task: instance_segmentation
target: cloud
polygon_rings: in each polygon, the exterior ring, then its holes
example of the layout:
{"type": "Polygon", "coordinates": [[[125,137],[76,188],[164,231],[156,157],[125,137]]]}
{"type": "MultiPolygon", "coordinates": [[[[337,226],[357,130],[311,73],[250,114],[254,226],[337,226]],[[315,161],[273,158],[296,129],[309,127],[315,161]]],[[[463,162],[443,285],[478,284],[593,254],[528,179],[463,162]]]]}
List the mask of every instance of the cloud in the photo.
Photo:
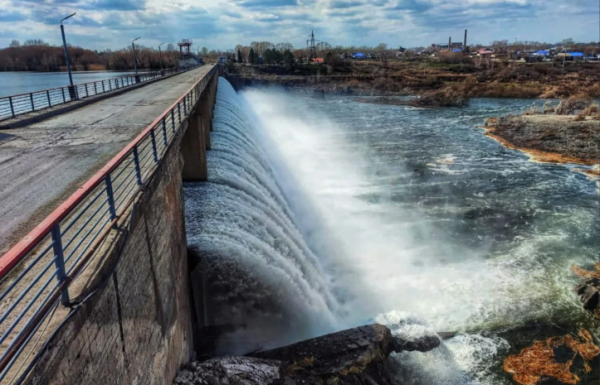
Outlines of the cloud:
{"type": "Polygon", "coordinates": [[[390,11],[399,10],[397,11],[420,12],[425,12],[429,10],[435,6],[431,3],[426,1],[418,0],[401,0],[393,6],[386,8],[386,10],[390,11]]]}
{"type": "Polygon", "coordinates": [[[243,0],[235,3],[241,7],[252,8],[271,8],[291,6],[297,6],[298,4],[297,0],[243,0]]]}
{"type": "Polygon", "coordinates": [[[82,9],[93,10],[117,10],[122,11],[143,10],[145,7],[145,1],[131,0],[97,0],[83,3],[81,6],[82,9]]]}
{"type": "Polygon", "coordinates": [[[128,45],[133,37],[142,36],[140,44],[153,46],[165,41],[174,43],[183,38],[194,39],[194,46],[225,49],[254,41],[291,42],[297,47],[305,47],[308,34],[314,29],[317,39],[334,45],[374,45],[383,42],[391,46],[421,46],[447,41],[448,36],[461,41],[464,29],[469,29],[469,40],[474,43],[488,44],[495,40],[509,39],[555,42],[568,38],[583,41],[597,41],[600,34],[598,19],[600,5],[596,0],[295,0],[10,0],[0,0],[1,46],[9,45],[11,39],[41,38],[53,44],[61,44],[60,32],[57,27],[61,19],[74,11],[78,14],[66,22],[70,42],[94,49],[118,49],[128,45]]]}
{"type": "Polygon", "coordinates": [[[365,5],[365,3],[360,1],[345,1],[335,0],[329,3],[329,8],[337,9],[342,8],[342,9],[347,8],[357,7],[360,6],[365,5]]]}
{"type": "Polygon", "coordinates": [[[28,16],[25,14],[17,12],[8,12],[6,13],[0,13],[0,23],[13,22],[23,21],[28,19],[28,16]]]}

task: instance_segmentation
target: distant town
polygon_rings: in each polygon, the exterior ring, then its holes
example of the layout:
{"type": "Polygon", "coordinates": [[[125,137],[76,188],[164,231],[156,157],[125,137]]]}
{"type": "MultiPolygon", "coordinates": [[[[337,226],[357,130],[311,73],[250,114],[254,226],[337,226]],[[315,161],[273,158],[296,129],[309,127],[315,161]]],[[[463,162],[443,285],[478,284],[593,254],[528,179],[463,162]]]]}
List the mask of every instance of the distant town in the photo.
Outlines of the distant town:
{"type": "MultiPolygon", "coordinates": [[[[139,69],[159,69],[163,63],[167,68],[177,66],[182,58],[187,62],[227,62],[253,64],[320,64],[333,56],[343,59],[366,60],[372,59],[383,60],[422,58],[436,58],[443,62],[460,62],[471,59],[475,65],[492,65],[497,62],[600,62],[600,42],[576,42],[571,39],[567,39],[554,43],[499,40],[488,45],[468,44],[468,30],[458,38],[448,36],[448,41],[433,43],[428,46],[406,48],[402,46],[392,47],[384,43],[373,46],[335,46],[327,42],[319,41],[312,32],[307,37],[306,46],[299,48],[290,43],[252,42],[248,45],[238,44],[235,48],[226,50],[213,50],[195,45],[191,39],[183,39],[178,42],[166,43],[161,52],[159,47],[150,47],[143,44],[143,40],[137,45],[135,61],[139,69]],[[185,45],[185,54],[181,49],[181,44],[185,45]]],[[[14,39],[7,48],[0,49],[0,71],[66,71],[66,63],[62,46],[53,46],[41,39],[31,39],[21,42],[14,39]]],[[[69,46],[69,54],[72,68],[77,71],[102,70],[126,70],[134,68],[134,56],[130,47],[114,51],[109,49],[101,51],[69,46]]]]}

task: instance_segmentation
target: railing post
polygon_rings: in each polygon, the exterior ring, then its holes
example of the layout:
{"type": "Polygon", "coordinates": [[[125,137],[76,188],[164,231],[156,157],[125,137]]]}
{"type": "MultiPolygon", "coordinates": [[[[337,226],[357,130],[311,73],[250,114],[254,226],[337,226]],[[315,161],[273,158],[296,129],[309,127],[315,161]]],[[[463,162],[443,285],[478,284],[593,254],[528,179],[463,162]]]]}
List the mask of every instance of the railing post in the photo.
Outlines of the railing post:
{"type": "Polygon", "coordinates": [[[99,93],[97,91],[97,84],[98,83],[94,82],[94,88],[95,94],[99,93]]]}
{"type": "Polygon", "coordinates": [[[113,191],[111,177],[109,173],[105,178],[106,189],[107,193],[109,208],[111,215],[111,220],[114,220],[116,217],[116,208],[114,199],[114,195],[113,191]]]}
{"type": "Polygon", "coordinates": [[[175,124],[174,113],[174,109],[172,109],[171,112],[172,128],[173,133],[175,133],[175,124]]]}
{"type": "Polygon", "coordinates": [[[141,172],[139,160],[137,145],[133,147],[134,160],[136,173],[137,177],[138,185],[142,185],[141,172]]]}
{"type": "Polygon", "coordinates": [[[187,114],[187,95],[186,95],[183,100],[184,108],[184,115],[187,114]]]}
{"type": "Polygon", "coordinates": [[[48,104],[50,108],[52,106],[51,103],[50,99],[49,90],[46,90],[48,104]]]}
{"type": "Polygon", "coordinates": [[[166,127],[166,119],[167,118],[163,117],[162,122],[163,132],[163,136],[165,148],[167,147],[168,143],[166,127]]]}
{"type": "Polygon", "coordinates": [[[28,94],[30,95],[30,98],[32,111],[35,111],[34,104],[33,95],[32,93],[28,94]]]}
{"type": "MultiPolygon", "coordinates": [[[[61,236],[60,229],[60,225],[56,224],[51,231],[51,235],[53,243],[53,249],[55,256],[55,263],[58,282],[62,283],[67,278],[66,273],[64,261],[64,257],[61,236]]],[[[61,303],[65,306],[69,306],[70,304],[69,296],[67,287],[65,288],[61,295],[61,303]]]]}
{"type": "Polygon", "coordinates": [[[12,97],[9,97],[9,101],[11,112],[13,118],[15,117],[14,106],[13,107],[12,97]]]}
{"type": "Polygon", "coordinates": [[[178,113],[179,123],[181,123],[181,105],[180,101],[177,105],[178,113]]]}
{"type": "Polygon", "coordinates": [[[85,86],[86,96],[87,98],[89,96],[88,91],[88,84],[86,82],[85,86]]]}
{"type": "Polygon", "coordinates": [[[64,91],[64,87],[61,88],[62,93],[63,103],[66,103],[65,93],[64,91]]]}
{"type": "Polygon", "coordinates": [[[158,161],[158,158],[156,142],[154,130],[154,128],[152,128],[150,132],[152,145],[153,152],[155,163],[159,162],[158,161]]]}

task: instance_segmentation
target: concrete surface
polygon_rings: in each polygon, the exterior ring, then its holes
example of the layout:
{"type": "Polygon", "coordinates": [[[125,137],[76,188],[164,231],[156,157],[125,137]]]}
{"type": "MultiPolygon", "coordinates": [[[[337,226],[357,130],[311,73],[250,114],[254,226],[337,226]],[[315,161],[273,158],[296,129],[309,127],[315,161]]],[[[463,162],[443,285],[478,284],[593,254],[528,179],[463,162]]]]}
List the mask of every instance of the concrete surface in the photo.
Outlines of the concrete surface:
{"type": "MultiPolygon", "coordinates": [[[[98,385],[164,385],[171,384],[181,365],[190,360],[193,350],[186,240],[183,210],[182,171],[183,164],[180,154],[181,131],[173,142],[146,188],[146,193],[139,195],[130,215],[125,215],[113,231],[114,239],[97,256],[101,265],[95,278],[98,283],[107,280],[106,285],[102,287],[85,302],[56,334],[49,349],[45,351],[24,382],[27,385],[66,385],[75,384],[98,385]]],[[[59,314],[47,330],[52,331],[64,318],[64,314],[59,314]]],[[[84,291],[84,296],[99,285],[93,284],[84,291]]],[[[40,349],[40,343],[33,351],[40,349]]]]}
{"type": "Polygon", "coordinates": [[[82,99],[70,101],[66,103],[55,105],[51,107],[19,115],[13,118],[0,121],[0,130],[26,127],[62,114],[64,114],[96,102],[122,94],[148,85],[163,80],[175,75],[170,73],[169,75],[149,80],[136,84],[126,86],[103,93],[86,97],[82,99]]]}
{"type": "Polygon", "coordinates": [[[181,96],[196,82],[210,70],[211,66],[207,65],[144,87],[82,108],[24,128],[5,130],[0,130],[0,134],[9,134],[13,136],[12,140],[0,141],[0,238],[0,256],[40,222],[149,124],[181,96]]]}

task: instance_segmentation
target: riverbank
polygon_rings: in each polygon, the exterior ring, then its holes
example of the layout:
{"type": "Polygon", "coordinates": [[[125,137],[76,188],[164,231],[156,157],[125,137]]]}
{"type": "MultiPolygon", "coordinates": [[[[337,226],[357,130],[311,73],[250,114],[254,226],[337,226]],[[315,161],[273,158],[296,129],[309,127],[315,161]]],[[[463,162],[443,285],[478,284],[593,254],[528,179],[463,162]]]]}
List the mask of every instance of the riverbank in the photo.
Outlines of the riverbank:
{"type": "Polygon", "coordinates": [[[464,98],[485,97],[520,98],[565,98],[582,92],[593,97],[600,97],[600,63],[571,63],[563,68],[550,63],[497,63],[495,67],[478,66],[462,63],[444,63],[434,59],[390,61],[383,63],[375,60],[355,61],[351,60],[337,61],[333,64],[284,66],[280,65],[258,65],[228,64],[226,68],[226,76],[236,89],[254,85],[279,85],[292,88],[299,87],[320,90],[327,93],[350,93],[358,95],[378,95],[383,96],[416,95],[466,82],[472,85],[464,90],[464,98]]]}
{"type": "MultiPolygon", "coordinates": [[[[509,116],[497,118],[488,118],[485,124],[486,135],[499,142],[505,147],[522,151],[531,157],[534,161],[554,163],[575,163],[587,166],[600,164],[600,121],[589,117],[577,122],[575,116],[567,115],[526,115],[524,116],[509,116]]],[[[585,169],[585,173],[592,176],[600,176],[599,169],[585,169]]]]}

